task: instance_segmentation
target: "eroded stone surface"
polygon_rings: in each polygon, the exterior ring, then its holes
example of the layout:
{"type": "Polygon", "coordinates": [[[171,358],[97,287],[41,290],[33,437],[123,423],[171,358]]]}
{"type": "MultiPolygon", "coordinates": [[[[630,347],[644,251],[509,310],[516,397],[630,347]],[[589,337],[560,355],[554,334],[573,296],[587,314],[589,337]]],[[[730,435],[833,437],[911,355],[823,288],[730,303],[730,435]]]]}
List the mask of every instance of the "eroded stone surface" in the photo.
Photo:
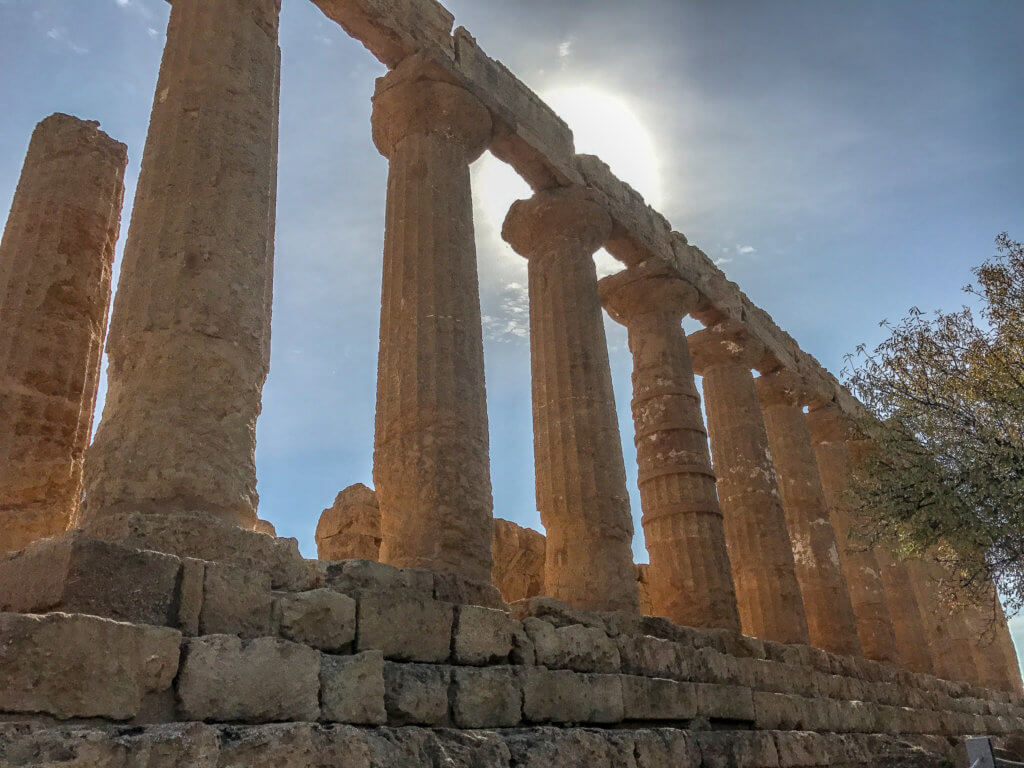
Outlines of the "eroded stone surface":
{"type": "Polygon", "coordinates": [[[0,712],[51,715],[58,718],[85,717],[103,717],[113,720],[128,720],[137,714],[144,694],[167,690],[178,669],[181,633],[169,628],[133,625],[86,615],[57,613],[42,615],[0,613],[0,712]]]}
{"type": "Polygon", "coordinates": [[[304,592],[281,595],[275,601],[275,618],[281,635],[286,638],[328,652],[340,652],[349,648],[355,639],[356,631],[356,601],[352,598],[329,589],[323,588],[304,592]]]}
{"type": "Polygon", "coordinates": [[[544,568],[546,541],[544,534],[495,517],[492,537],[492,555],[493,561],[492,580],[506,602],[510,603],[518,600],[544,594],[544,568]]]}
{"type": "Polygon", "coordinates": [[[383,654],[379,651],[368,651],[350,656],[322,655],[320,667],[320,684],[321,720],[372,725],[386,723],[384,671],[383,654]]]}
{"type": "Polygon", "coordinates": [[[19,550],[34,540],[62,532],[77,515],[82,489],[83,458],[91,433],[110,297],[111,269],[119,229],[128,149],[99,130],[97,124],[57,113],[42,121],[33,133],[0,247],[0,416],[0,553],[19,550]]]}
{"type": "Polygon", "coordinates": [[[362,484],[355,484],[339,492],[332,506],[322,511],[315,534],[319,560],[330,560],[361,559],[375,561],[379,559],[381,536],[380,510],[375,492],[362,484]]]}
{"type": "Polygon", "coordinates": [[[611,234],[611,221],[606,212],[579,188],[542,192],[512,205],[501,233],[516,251],[528,259],[532,388],[537,506],[546,530],[545,593],[585,609],[639,611],[631,548],[633,531],[593,254],[611,234]]]}

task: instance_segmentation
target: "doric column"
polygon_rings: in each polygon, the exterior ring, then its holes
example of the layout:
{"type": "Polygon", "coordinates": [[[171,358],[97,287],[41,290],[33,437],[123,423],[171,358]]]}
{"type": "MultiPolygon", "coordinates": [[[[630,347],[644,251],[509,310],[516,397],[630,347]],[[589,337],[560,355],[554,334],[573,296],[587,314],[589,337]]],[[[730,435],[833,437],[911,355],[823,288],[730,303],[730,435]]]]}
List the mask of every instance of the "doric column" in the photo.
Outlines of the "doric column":
{"type": "Polygon", "coordinates": [[[851,475],[851,461],[848,440],[851,436],[845,417],[836,406],[815,403],[806,417],[818,466],[821,481],[835,534],[857,624],[858,635],[865,656],[876,661],[899,663],[899,657],[878,562],[873,552],[851,541],[851,522],[845,498],[851,475]]]}
{"type": "Polygon", "coordinates": [[[840,562],[835,534],[833,530],[803,409],[806,398],[802,382],[792,372],[782,369],[755,380],[792,548],[812,645],[834,653],[861,656],[862,650],[857,633],[856,622],[846,581],[840,562]]]}
{"type": "Polygon", "coordinates": [[[762,357],[765,348],[735,323],[723,322],[689,336],[696,372],[702,376],[711,447],[730,560],[732,564],[739,611],[744,634],[780,642],[809,643],[809,634],[790,539],[775,477],[766,432],[751,369],[762,357]]]}
{"type": "Polygon", "coordinates": [[[31,541],[63,531],[77,511],[82,489],[82,462],[91,431],[110,296],[111,269],[120,223],[128,149],[99,130],[97,124],[57,113],[39,123],[33,134],[0,248],[0,553],[21,549],[31,541]]]}
{"type": "Polygon", "coordinates": [[[944,679],[977,683],[979,676],[971,648],[972,634],[962,611],[952,609],[941,599],[941,584],[946,575],[940,566],[934,563],[908,559],[905,564],[917,602],[928,643],[935,675],[944,679]]]}
{"type": "Polygon", "coordinates": [[[277,43],[279,0],[174,0],[128,237],[110,326],[108,388],[103,416],[88,457],[83,523],[87,526],[128,513],[196,513],[251,528],[256,524],[255,428],[269,364],[277,150],[279,52],[277,43]]]}
{"type": "Polygon", "coordinates": [[[381,561],[402,567],[424,568],[490,584],[492,508],[482,334],[469,167],[489,144],[492,126],[489,111],[464,89],[428,78],[419,60],[411,59],[377,82],[372,119],[374,142],[389,160],[373,476],[381,513],[381,561]]]}
{"type": "Polygon", "coordinates": [[[589,199],[582,187],[542,192],[513,204],[503,226],[503,236],[518,253],[528,258],[532,387],[537,505],[546,531],[545,593],[583,609],[639,611],[631,544],[633,530],[593,254],[611,234],[611,219],[601,206],[589,199]]]}
{"type": "Polygon", "coordinates": [[[1005,614],[998,598],[995,603],[995,637],[994,646],[1003,657],[1006,674],[1006,678],[1003,689],[1017,694],[1024,694],[1024,684],[1022,678],[1018,654],[1009,630],[1005,614]]]}
{"type": "Polygon", "coordinates": [[[928,642],[926,626],[911,581],[907,563],[896,559],[883,549],[875,549],[875,556],[879,564],[880,572],[901,665],[910,671],[926,674],[934,674],[935,670],[928,642]]]}
{"type": "Polygon", "coordinates": [[[681,328],[681,320],[698,302],[698,291],[651,260],[599,281],[601,299],[612,318],[626,326],[633,363],[633,414],[644,532],[651,565],[647,572],[653,613],[685,626],[721,627],[739,631],[740,623],[722,519],[687,339],[681,328]]]}

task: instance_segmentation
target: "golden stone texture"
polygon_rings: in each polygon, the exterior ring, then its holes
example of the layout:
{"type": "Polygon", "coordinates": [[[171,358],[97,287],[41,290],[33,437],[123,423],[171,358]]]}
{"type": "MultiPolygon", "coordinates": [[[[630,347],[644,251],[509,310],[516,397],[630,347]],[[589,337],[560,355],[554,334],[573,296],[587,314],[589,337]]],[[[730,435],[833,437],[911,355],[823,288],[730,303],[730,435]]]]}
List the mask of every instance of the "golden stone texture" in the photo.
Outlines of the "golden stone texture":
{"type": "Polygon", "coordinates": [[[503,225],[503,238],[528,260],[533,419],[537,506],[547,533],[545,594],[584,609],[639,611],[631,545],[633,530],[593,254],[612,233],[609,215],[578,187],[542,192],[514,203],[503,225]]]}
{"type": "Polygon", "coordinates": [[[728,321],[697,332],[689,337],[696,370],[702,377],[711,447],[740,616],[744,634],[781,642],[809,643],[808,627],[796,572],[794,557],[768,446],[768,440],[751,369],[763,356],[763,347],[728,321]]]}
{"type": "Polygon", "coordinates": [[[382,531],[381,562],[450,573],[478,582],[490,582],[492,508],[483,349],[469,166],[487,146],[492,128],[488,111],[464,89],[426,78],[414,59],[378,80],[372,115],[373,136],[379,151],[389,159],[373,477],[380,506],[382,531]]]}
{"type": "Polygon", "coordinates": [[[363,484],[354,484],[338,493],[332,506],[323,510],[319,519],[315,536],[319,560],[340,560],[353,558],[375,561],[379,559],[381,540],[381,513],[375,492],[363,484]]]}
{"type": "Polygon", "coordinates": [[[784,370],[757,377],[756,386],[793,552],[796,570],[808,624],[810,643],[816,647],[846,655],[862,655],[854,614],[839,554],[803,409],[803,391],[798,377],[784,370]]]}
{"type": "Polygon", "coordinates": [[[878,562],[873,552],[851,540],[851,520],[843,498],[849,485],[851,470],[851,460],[848,442],[851,436],[845,416],[833,406],[814,404],[806,418],[819,469],[821,482],[839,547],[841,561],[857,623],[858,634],[865,656],[876,661],[898,663],[900,659],[878,562]]]}
{"type": "Polygon", "coordinates": [[[255,428],[269,364],[279,96],[278,0],[174,0],[110,329],[108,391],[103,417],[88,456],[83,525],[128,513],[200,513],[252,529],[256,522],[255,428]]]}
{"type": "Polygon", "coordinates": [[[98,130],[98,124],[55,113],[35,128],[0,248],[0,552],[19,550],[35,539],[62,532],[77,513],[82,488],[83,457],[91,432],[110,297],[111,269],[120,222],[127,148],[98,130]]]}
{"type": "Polygon", "coordinates": [[[633,414],[643,526],[651,564],[642,581],[649,600],[648,613],[668,618],[682,625],[740,629],[740,622],[722,518],[687,340],[680,323],[696,301],[696,291],[651,260],[599,281],[601,299],[612,318],[626,326],[633,360],[633,414]]]}
{"type": "Polygon", "coordinates": [[[544,594],[544,570],[546,542],[543,534],[510,521],[495,518],[492,538],[493,582],[500,592],[504,601],[508,603],[544,594]]]}

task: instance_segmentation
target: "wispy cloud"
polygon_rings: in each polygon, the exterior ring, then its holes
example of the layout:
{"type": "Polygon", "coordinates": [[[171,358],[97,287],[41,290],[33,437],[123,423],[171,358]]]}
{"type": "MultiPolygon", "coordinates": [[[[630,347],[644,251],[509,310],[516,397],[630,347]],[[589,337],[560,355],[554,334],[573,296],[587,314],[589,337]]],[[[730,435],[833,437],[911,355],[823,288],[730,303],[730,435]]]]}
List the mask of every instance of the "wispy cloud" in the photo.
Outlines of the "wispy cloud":
{"type": "Polygon", "coordinates": [[[736,252],[741,255],[748,255],[756,252],[756,250],[753,246],[747,245],[743,245],[741,246],[737,246],[736,252]]]}
{"type": "Polygon", "coordinates": [[[499,308],[496,314],[483,316],[484,333],[487,339],[502,342],[516,342],[529,338],[529,310],[528,289],[520,282],[509,282],[504,287],[499,299],[499,308]]]}
{"type": "Polygon", "coordinates": [[[89,54],[89,49],[77,44],[68,38],[65,28],[59,27],[51,27],[46,34],[47,38],[63,45],[76,54],[80,55],[89,54]]]}

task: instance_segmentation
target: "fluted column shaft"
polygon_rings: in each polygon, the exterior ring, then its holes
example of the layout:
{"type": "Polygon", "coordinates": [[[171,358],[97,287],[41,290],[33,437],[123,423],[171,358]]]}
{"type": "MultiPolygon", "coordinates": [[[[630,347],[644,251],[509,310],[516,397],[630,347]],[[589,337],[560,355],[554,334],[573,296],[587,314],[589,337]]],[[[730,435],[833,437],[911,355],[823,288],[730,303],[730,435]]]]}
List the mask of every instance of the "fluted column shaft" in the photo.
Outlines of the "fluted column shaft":
{"type": "Polygon", "coordinates": [[[875,554],[880,568],[880,574],[887,601],[901,665],[911,671],[924,674],[935,674],[935,669],[928,641],[927,630],[906,562],[897,560],[885,551],[876,550],[875,554]]]}
{"type": "Polygon", "coordinates": [[[279,62],[278,35],[279,0],[174,0],[110,329],[108,390],[104,413],[86,465],[85,524],[125,512],[200,513],[252,528],[256,521],[255,428],[269,365],[276,178],[279,62]]]}
{"type": "Polygon", "coordinates": [[[767,436],[794,556],[796,571],[808,624],[810,643],[816,647],[838,654],[861,655],[862,651],[856,628],[856,621],[833,530],[803,409],[801,386],[794,375],[785,370],[758,377],[756,384],[767,436]]]}
{"type": "Polygon", "coordinates": [[[809,634],[792,550],[751,368],[763,356],[764,348],[733,324],[723,323],[690,335],[696,371],[702,376],[711,447],[742,626],[745,634],[780,642],[809,643],[809,634]]]}
{"type": "Polygon", "coordinates": [[[848,440],[850,434],[844,417],[834,405],[814,407],[807,415],[807,422],[833,527],[839,547],[840,557],[850,594],[860,641],[865,656],[876,661],[899,663],[899,657],[879,565],[873,552],[862,547],[851,541],[851,520],[844,497],[848,489],[851,475],[851,461],[848,440]]]}
{"type": "Polygon", "coordinates": [[[490,583],[492,511],[482,333],[469,168],[491,140],[491,120],[488,111],[464,89],[426,78],[415,60],[379,80],[373,108],[373,136],[379,150],[389,159],[373,477],[381,512],[381,561],[402,567],[424,568],[490,583]]]}
{"type": "Polygon", "coordinates": [[[996,598],[995,607],[995,638],[994,645],[1002,655],[1006,672],[1006,679],[1002,689],[1019,694],[1024,693],[1024,686],[1017,651],[1010,633],[1005,615],[1000,602],[996,598]]]}
{"type": "Polygon", "coordinates": [[[34,130],[0,248],[0,553],[21,549],[32,541],[64,530],[77,512],[82,488],[83,457],[90,436],[110,297],[111,269],[120,222],[127,148],[97,129],[99,124],[57,114],[42,121],[34,130]]]}
{"type": "Polygon", "coordinates": [[[513,205],[504,223],[503,236],[528,262],[533,416],[537,506],[547,534],[545,593],[582,609],[639,611],[631,544],[633,531],[593,254],[612,232],[610,216],[578,188],[539,193],[513,205]]]}
{"type": "Polygon", "coordinates": [[[653,612],[682,625],[741,629],[722,519],[687,339],[680,326],[683,317],[699,300],[695,289],[650,261],[598,281],[602,300],[612,317],[626,326],[633,363],[633,416],[645,539],[650,561],[648,577],[653,612]]]}
{"type": "Polygon", "coordinates": [[[946,576],[941,567],[936,564],[919,560],[907,560],[906,566],[927,637],[935,675],[944,679],[977,683],[979,677],[972,650],[972,633],[961,611],[952,609],[941,600],[940,584],[946,576]]]}

